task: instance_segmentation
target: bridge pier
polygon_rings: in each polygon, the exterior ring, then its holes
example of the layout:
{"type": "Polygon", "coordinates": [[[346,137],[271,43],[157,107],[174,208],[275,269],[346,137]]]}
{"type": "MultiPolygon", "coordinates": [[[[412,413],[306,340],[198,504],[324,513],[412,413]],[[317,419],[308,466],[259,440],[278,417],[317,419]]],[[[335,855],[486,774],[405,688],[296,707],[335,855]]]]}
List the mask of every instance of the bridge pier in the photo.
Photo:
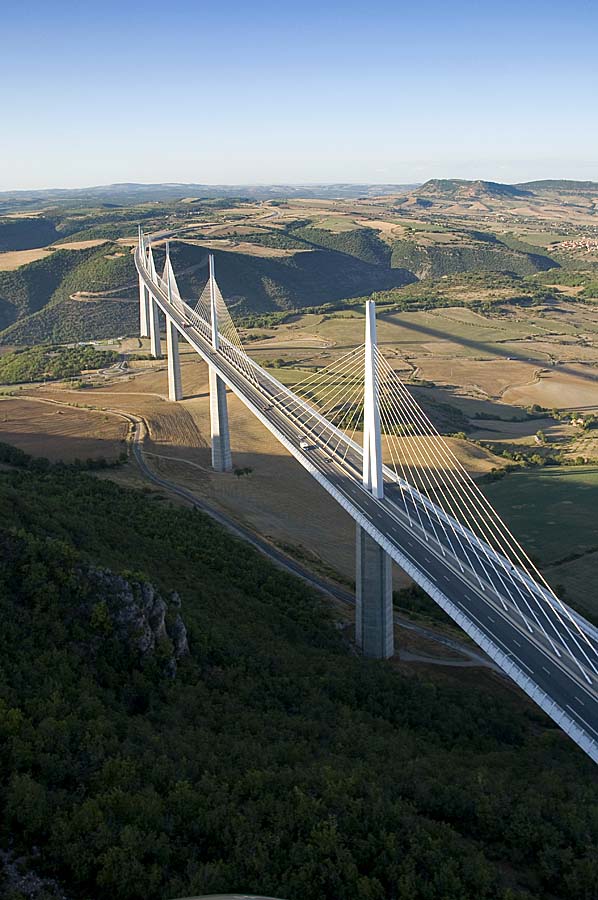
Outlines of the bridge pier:
{"type": "Polygon", "coordinates": [[[226,386],[224,382],[218,375],[214,368],[210,366],[209,371],[211,439],[212,465],[216,471],[225,472],[232,470],[232,462],[226,391],[226,386]]]}
{"type": "MultiPolygon", "coordinates": [[[[356,524],[356,642],[366,657],[384,659],[394,655],[394,630],[392,596],[392,562],[390,557],[371,536],[356,524]]],[[[367,300],[366,308],[365,359],[364,404],[363,487],[377,499],[383,499],[384,488],[379,397],[375,303],[367,300]]]]}
{"type": "MultiPolygon", "coordinates": [[[[212,465],[216,471],[225,472],[232,470],[232,464],[226,392],[226,387],[224,382],[218,375],[215,369],[210,364],[209,371],[210,405],[212,465]]],[[[214,270],[214,255],[209,253],[210,314],[212,333],[212,346],[215,351],[219,350],[220,342],[218,318],[217,293],[214,270]]]]}
{"type": "Polygon", "coordinates": [[[356,642],[364,656],[377,659],[385,659],[394,655],[394,630],[392,592],[392,559],[369,534],[356,524],[356,610],[355,614],[356,642]]]}
{"type": "Polygon", "coordinates": [[[174,401],[181,400],[183,396],[180,366],[179,345],[179,334],[172,320],[167,316],[166,321],[167,356],[168,368],[168,382],[169,400],[174,401]]]}
{"type": "Polygon", "coordinates": [[[157,358],[161,356],[161,344],[159,323],[158,314],[158,306],[150,292],[149,299],[149,325],[150,347],[150,352],[153,357],[157,358]]]}
{"type": "Polygon", "coordinates": [[[149,337],[149,292],[141,276],[139,276],[139,290],[140,312],[140,337],[149,337]]]}

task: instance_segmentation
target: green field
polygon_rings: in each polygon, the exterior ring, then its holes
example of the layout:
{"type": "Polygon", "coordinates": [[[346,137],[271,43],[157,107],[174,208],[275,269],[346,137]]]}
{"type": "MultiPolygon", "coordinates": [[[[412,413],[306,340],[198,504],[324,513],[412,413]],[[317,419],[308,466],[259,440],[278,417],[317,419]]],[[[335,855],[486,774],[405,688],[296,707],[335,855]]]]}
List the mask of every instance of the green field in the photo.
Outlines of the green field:
{"type": "Polygon", "coordinates": [[[328,230],[336,232],[345,231],[350,231],[356,228],[355,222],[345,216],[329,216],[329,217],[314,220],[314,227],[328,230]]]}
{"type": "Polygon", "coordinates": [[[596,514],[596,491],[598,487],[598,466],[581,466],[577,467],[549,467],[514,473],[501,481],[488,485],[485,492],[509,526],[528,551],[536,556],[544,564],[553,564],[573,553],[587,552],[598,547],[598,518],[596,514]]]}
{"type": "Polygon", "coordinates": [[[596,556],[585,556],[598,548],[598,518],[596,514],[596,500],[598,485],[598,466],[549,467],[515,473],[485,487],[485,493],[526,550],[544,568],[552,586],[563,584],[566,588],[566,599],[583,610],[598,612],[595,584],[596,579],[595,564],[596,556]],[[581,555],[579,559],[564,562],[573,555],[581,555]]]}

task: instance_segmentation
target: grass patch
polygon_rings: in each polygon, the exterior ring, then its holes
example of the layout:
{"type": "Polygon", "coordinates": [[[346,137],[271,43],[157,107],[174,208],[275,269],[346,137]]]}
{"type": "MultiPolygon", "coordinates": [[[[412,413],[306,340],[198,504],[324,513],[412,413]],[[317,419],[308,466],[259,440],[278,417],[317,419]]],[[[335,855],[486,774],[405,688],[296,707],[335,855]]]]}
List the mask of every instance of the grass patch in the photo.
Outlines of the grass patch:
{"type": "Polygon", "coordinates": [[[598,546],[598,520],[596,516],[596,500],[598,485],[598,466],[569,467],[547,467],[540,470],[518,472],[485,487],[485,493],[525,548],[543,564],[553,564],[565,560],[572,555],[591,551],[598,546]]]}

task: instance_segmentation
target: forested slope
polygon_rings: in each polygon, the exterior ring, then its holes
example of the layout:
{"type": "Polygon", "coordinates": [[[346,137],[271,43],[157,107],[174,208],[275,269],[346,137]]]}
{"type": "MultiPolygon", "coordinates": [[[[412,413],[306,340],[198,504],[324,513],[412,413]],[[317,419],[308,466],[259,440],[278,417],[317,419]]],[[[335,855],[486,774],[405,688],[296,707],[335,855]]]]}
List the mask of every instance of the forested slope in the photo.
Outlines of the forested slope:
{"type": "Polygon", "coordinates": [[[53,242],[60,234],[56,227],[57,223],[53,217],[35,215],[19,217],[0,217],[0,252],[42,247],[53,242]]]}
{"type": "Polygon", "coordinates": [[[0,271],[0,329],[4,329],[17,320],[36,312],[49,303],[54,294],[63,284],[68,275],[91,257],[97,254],[97,248],[84,250],[61,250],[11,271],[0,271]]]}
{"type": "Polygon", "coordinates": [[[558,266],[554,260],[537,253],[522,252],[510,248],[500,242],[481,242],[477,245],[469,246],[447,246],[443,245],[423,246],[412,240],[401,240],[393,244],[391,262],[392,266],[406,268],[419,278],[435,278],[460,272],[485,272],[512,273],[516,275],[528,275],[558,266]]]}
{"type": "MultiPolygon", "coordinates": [[[[235,252],[214,250],[217,280],[227,301],[239,314],[302,308],[399,286],[415,280],[414,276],[401,269],[392,270],[335,250],[313,249],[287,256],[263,258],[235,252]]],[[[194,297],[204,288],[207,275],[207,252],[202,248],[176,242],[171,249],[177,279],[185,297],[194,297]],[[194,270],[185,273],[190,266],[194,270]]],[[[156,257],[159,271],[163,260],[162,254],[157,252],[156,257]]]]}
{"type": "Polygon", "coordinates": [[[123,490],[112,482],[3,454],[23,467],[0,472],[0,780],[0,845],[24,854],[40,848],[35,867],[59,879],[71,897],[99,900],[162,900],[169,897],[236,890],[304,900],[591,900],[598,885],[598,791],[594,766],[550,723],[509,690],[485,680],[432,680],[424,675],[402,676],[388,664],[357,659],[333,626],[323,602],[302,583],[273,567],[246,545],[238,543],[196,511],[173,507],[150,494],[123,490]],[[88,573],[100,569],[123,574],[130,586],[151,583],[164,598],[178,591],[190,649],[171,678],[164,665],[173,649],[166,639],[152,655],[142,654],[119,641],[88,573]]]}
{"type": "Polygon", "coordinates": [[[82,250],[55,250],[47,257],[9,272],[0,272],[0,318],[4,310],[3,331],[0,335],[0,344],[28,344],[42,342],[74,341],[116,336],[134,331],[137,326],[135,303],[118,302],[135,296],[137,278],[132,255],[128,249],[107,242],[103,245],[82,250]],[[75,294],[110,294],[116,291],[118,295],[117,301],[69,299],[75,294]]]}

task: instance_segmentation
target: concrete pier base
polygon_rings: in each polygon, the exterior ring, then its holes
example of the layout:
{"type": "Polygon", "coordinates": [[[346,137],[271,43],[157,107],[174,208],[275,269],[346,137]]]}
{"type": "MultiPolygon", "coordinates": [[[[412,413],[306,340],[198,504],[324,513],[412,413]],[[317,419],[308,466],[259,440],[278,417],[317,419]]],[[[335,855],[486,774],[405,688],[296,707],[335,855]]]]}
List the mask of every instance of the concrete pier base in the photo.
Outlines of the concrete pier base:
{"type": "Polygon", "coordinates": [[[149,301],[149,325],[150,347],[150,352],[153,357],[157,358],[161,356],[161,344],[159,324],[158,313],[158,307],[152,296],[150,294],[149,301]]]}
{"type": "Polygon", "coordinates": [[[394,631],[392,597],[392,562],[390,557],[360,526],[356,524],[356,642],[365,657],[383,659],[391,657],[394,652],[394,631]]]}
{"type": "Polygon", "coordinates": [[[211,436],[212,465],[215,470],[223,472],[232,470],[232,463],[226,392],[225,382],[219,377],[214,369],[210,365],[209,372],[210,402],[211,436]]]}
{"type": "Polygon", "coordinates": [[[167,354],[168,364],[168,381],[169,399],[172,401],[177,401],[183,398],[180,364],[179,347],[179,334],[171,319],[167,315],[166,324],[167,354]]]}

